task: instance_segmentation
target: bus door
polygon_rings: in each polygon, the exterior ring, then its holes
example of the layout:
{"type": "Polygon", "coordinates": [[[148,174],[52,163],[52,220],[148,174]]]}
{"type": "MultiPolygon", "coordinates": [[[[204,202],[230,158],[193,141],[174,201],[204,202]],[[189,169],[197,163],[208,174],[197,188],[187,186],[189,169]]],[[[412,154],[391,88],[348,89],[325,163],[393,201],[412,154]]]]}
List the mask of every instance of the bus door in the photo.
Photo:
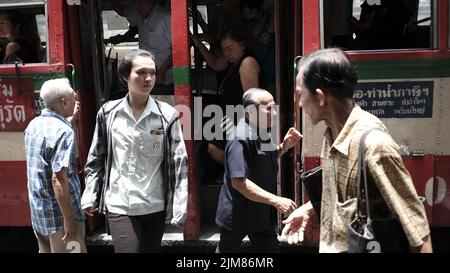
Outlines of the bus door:
{"type": "MultiPolygon", "coordinates": [[[[293,72],[292,59],[300,51],[301,31],[301,1],[261,1],[263,13],[274,19],[274,41],[275,67],[274,72],[276,79],[275,87],[272,91],[275,100],[279,107],[277,114],[277,137],[286,133],[289,127],[293,126],[295,118],[292,114],[294,109],[292,84],[293,80],[293,72]]],[[[220,39],[221,34],[224,29],[238,29],[246,34],[253,44],[259,39],[264,43],[268,43],[272,37],[254,37],[251,26],[243,20],[243,16],[223,16],[228,13],[241,14],[239,4],[232,6],[239,1],[198,0],[191,1],[189,26],[190,33],[203,40],[203,44],[216,56],[221,56],[220,39]]],[[[199,196],[203,227],[208,228],[215,225],[215,217],[219,193],[223,183],[223,166],[213,160],[209,152],[210,145],[203,135],[201,140],[196,140],[197,178],[199,182],[199,196]]],[[[195,47],[191,45],[191,75],[196,111],[200,109],[203,117],[201,122],[202,126],[209,128],[211,117],[204,117],[208,113],[203,112],[209,105],[220,104],[217,93],[225,76],[224,72],[213,70],[204,60],[200,53],[195,47]]],[[[277,187],[279,194],[294,199],[296,198],[294,180],[294,166],[293,153],[287,153],[280,162],[280,171],[278,176],[277,187]]]]}

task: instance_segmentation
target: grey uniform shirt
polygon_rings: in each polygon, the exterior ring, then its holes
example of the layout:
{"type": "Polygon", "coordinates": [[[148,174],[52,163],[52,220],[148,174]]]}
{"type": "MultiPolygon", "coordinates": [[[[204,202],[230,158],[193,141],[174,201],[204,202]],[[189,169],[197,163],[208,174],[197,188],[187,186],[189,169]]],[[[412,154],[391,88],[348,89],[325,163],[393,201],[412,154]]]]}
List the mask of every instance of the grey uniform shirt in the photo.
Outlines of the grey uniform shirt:
{"type": "MultiPolygon", "coordinates": [[[[125,15],[131,26],[138,26],[139,42],[139,48],[149,51],[155,56],[157,66],[160,67],[165,60],[172,54],[172,43],[171,22],[170,13],[161,6],[158,3],[153,9],[147,18],[143,18],[135,7],[130,7],[125,9],[125,15]]],[[[164,85],[173,84],[173,75],[172,68],[169,68],[166,73],[164,85]]]]}
{"type": "Polygon", "coordinates": [[[146,108],[137,122],[127,100],[123,100],[119,107],[117,114],[112,125],[112,163],[110,179],[110,186],[106,192],[105,201],[107,207],[110,212],[127,215],[142,215],[156,212],[164,210],[163,179],[163,173],[161,167],[164,158],[163,153],[163,135],[161,115],[155,102],[150,96],[146,106],[146,108]]]}

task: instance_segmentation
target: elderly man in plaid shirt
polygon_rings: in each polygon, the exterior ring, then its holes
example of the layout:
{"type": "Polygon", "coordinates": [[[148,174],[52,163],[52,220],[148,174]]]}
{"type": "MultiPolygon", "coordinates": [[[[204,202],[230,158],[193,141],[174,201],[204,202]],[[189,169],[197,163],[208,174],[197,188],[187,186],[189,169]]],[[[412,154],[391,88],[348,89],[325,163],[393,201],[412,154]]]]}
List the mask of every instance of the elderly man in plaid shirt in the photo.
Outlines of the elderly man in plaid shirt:
{"type": "Polygon", "coordinates": [[[85,231],[84,222],[84,216],[80,204],[80,182],[76,173],[76,151],[75,130],[67,118],[73,115],[72,122],[76,119],[79,107],[76,96],[67,79],[53,79],[45,82],[42,86],[40,95],[44,102],[45,108],[40,115],[31,121],[25,131],[25,138],[28,184],[28,192],[30,204],[32,224],[38,243],[40,253],[71,252],[87,252],[84,240],[85,231]]]}

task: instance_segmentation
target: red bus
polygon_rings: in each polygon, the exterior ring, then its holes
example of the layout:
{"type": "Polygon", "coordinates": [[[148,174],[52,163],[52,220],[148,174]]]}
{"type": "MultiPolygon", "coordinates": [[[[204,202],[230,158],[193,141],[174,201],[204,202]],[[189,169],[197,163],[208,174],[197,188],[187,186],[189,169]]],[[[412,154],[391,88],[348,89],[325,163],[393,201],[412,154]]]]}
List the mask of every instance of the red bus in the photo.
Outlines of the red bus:
{"type": "MultiPolygon", "coordinates": [[[[426,210],[432,229],[448,235],[450,224],[450,158],[449,115],[447,106],[450,102],[450,65],[449,0],[404,0],[407,15],[397,44],[392,47],[391,36],[381,35],[377,41],[361,42],[358,33],[349,27],[350,18],[363,21],[365,14],[362,4],[377,5],[382,3],[377,0],[368,1],[296,0],[288,1],[264,0],[264,11],[274,18],[276,77],[275,99],[280,107],[278,119],[280,136],[290,127],[295,125],[305,136],[304,140],[281,160],[278,187],[279,194],[293,199],[300,204],[307,201],[299,176],[303,170],[308,170],[319,164],[323,127],[313,127],[304,117],[295,100],[295,58],[321,48],[332,46],[343,46],[357,66],[360,79],[355,98],[359,104],[381,118],[385,122],[394,138],[403,148],[404,161],[413,178],[418,194],[425,197],[426,210]],[[345,35],[347,44],[341,43],[345,35]]],[[[16,10],[22,14],[28,38],[40,41],[35,46],[40,61],[33,63],[0,64],[0,230],[10,230],[31,225],[27,193],[23,130],[31,119],[38,114],[42,106],[39,100],[39,88],[45,80],[57,77],[68,77],[78,92],[82,108],[78,128],[79,174],[82,182],[84,167],[94,128],[96,111],[105,102],[121,94],[114,80],[114,68],[126,52],[137,45],[136,39],[113,46],[107,43],[109,37],[127,31],[128,23],[114,11],[115,0],[2,0],[0,10],[16,10]]],[[[159,2],[171,11],[174,87],[173,100],[182,109],[204,108],[218,90],[216,74],[198,58],[199,54],[190,46],[189,32],[202,33],[201,27],[196,24],[198,17],[189,15],[189,9],[197,9],[207,23],[217,20],[217,7],[229,1],[213,0],[163,0],[159,2]],[[195,98],[202,98],[203,106],[194,105],[195,98]]],[[[183,129],[187,129],[191,137],[186,142],[189,158],[189,187],[188,218],[180,239],[201,241],[218,232],[214,219],[221,182],[205,173],[205,153],[203,140],[194,140],[193,119],[186,114],[182,119],[183,129]]],[[[102,216],[88,219],[89,232],[101,232],[102,216]]],[[[314,228],[306,237],[311,246],[317,244],[318,229],[314,228]]],[[[133,1],[121,1],[125,5],[133,5],[133,1]]]]}

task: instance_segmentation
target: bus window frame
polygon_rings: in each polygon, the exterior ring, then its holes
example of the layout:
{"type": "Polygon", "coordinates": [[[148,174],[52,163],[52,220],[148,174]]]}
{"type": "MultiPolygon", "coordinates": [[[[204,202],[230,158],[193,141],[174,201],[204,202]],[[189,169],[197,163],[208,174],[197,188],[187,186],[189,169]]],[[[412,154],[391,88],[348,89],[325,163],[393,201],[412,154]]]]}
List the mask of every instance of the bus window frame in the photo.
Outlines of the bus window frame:
{"type": "Polygon", "coordinates": [[[22,8],[33,7],[43,7],[46,18],[47,35],[46,48],[46,62],[19,64],[17,70],[15,64],[0,64],[0,75],[11,75],[40,73],[44,72],[48,73],[63,72],[66,70],[64,65],[67,61],[65,52],[66,48],[66,41],[64,31],[63,12],[65,1],[55,0],[50,0],[38,2],[31,2],[26,0],[15,5],[5,4],[0,4],[0,8],[9,8],[18,7],[22,8]],[[56,11],[51,13],[50,14],[49,10],[56,11]],[[52,28],[48,27],[52,24],[52,28]]]}
{"type": "Polygon", "coordinates": [[[447,46],[450,50],[450,20],[449,22],[450,14],[450,5],[447,1],[447,23],[448,21],[447,29],[448,27],[447,32],[448,38],[447,45],[447,46]]]}
{"type": "MultiPolygon", "coordinates": [[[[448,0],[432,0],[431,12],[434,18],[432,20],[433,30],[433,40],[432,45],[436,48],[420,49],[393,49],[371,50],[356,51],[352,50],[346,51],[350,59],[354,61],[384,60],[389,59],[393,60],[420,59],[424,59],[450,57],[450,38],[448,21],[449,17],[448,0]]],[[[303,7],[304,16],[303,27],[303,32],[304,38],[303,51],[305,56],[320,48],[323,48],[323,21],[322,12],[323,0],[318,1],[310,0],[303,0],[303,7]]]]}
{"type": "Polygon", "coordinates": [[[17,3],[17,1],[15,0],[11,0],[11,3],[6,3],[0,4],[0,7],[5,8],[23,7],[34,6],[38,6],[45,5],[47,1],[43,0],[28,0],[17,3]]]}

